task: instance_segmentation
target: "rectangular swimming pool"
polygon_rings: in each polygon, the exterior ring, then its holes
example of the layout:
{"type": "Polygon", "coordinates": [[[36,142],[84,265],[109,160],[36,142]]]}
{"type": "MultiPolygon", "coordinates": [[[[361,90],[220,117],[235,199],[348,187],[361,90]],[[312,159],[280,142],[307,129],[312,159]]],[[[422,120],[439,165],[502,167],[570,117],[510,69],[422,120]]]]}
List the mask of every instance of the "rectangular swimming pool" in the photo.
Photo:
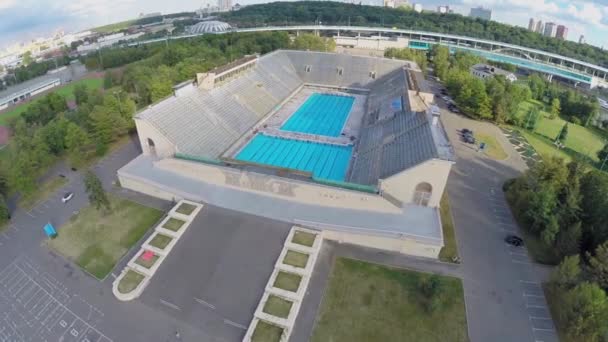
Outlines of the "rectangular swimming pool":
{"type": "Polygon", "coordinates": [[[326,144],[267,136],[263,134],[258,134],[236,155],[235,159],[246,161],[299,170],[313,173],[313,177],[336,181],[344,181],[352,152],[352,146],[343,146],[326,144]]]}
{"type": "Polygon", "coordinates": [[[282,130],[334,137],[339,136],[346,121],[353,105],[355,98],[351,96],[333,95],[327,94],[313,93],[281,127],[282,130]]]}

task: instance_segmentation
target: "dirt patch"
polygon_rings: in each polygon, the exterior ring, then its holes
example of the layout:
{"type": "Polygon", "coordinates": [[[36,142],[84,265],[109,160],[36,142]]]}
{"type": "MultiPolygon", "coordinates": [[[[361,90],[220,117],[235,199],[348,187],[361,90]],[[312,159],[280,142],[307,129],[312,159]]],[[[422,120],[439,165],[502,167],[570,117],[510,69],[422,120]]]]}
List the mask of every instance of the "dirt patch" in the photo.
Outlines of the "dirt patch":
{"type": "Polygon", "coordinates": [[[0,126],[0,146],[6,145],[8,143],[10,136],[10,130],[8,127],[4,126],[0,126]]]}

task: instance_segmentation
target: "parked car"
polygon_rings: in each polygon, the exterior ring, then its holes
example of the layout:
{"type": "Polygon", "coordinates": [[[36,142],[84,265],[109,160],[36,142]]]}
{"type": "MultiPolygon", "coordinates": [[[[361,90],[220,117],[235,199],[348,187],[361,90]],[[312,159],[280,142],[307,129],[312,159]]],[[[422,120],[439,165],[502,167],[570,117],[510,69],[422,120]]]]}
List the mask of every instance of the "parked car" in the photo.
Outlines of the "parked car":
{"type": "Polygon", "coordinates": [[[62,200],[63,203],[66,203],[73,198],[74,194],[73,192],[68,192],[64,194],[61,200],[62,200]]]}
{"type": "Polygon", "coordinates": [[[505,238],[505,242],[509,244],[509,245],[516,246],[516,247],[523,246],[524,242],[523,239],[515,235],[507,235],[505,238]]]}
{"type": "Polygon", "coordinates": [[[466,143],[471,144],[475,144],[476,142],[476,140],[474,136],[469,134],[465,135],[463,135],[463,139],[466,143]]]}
{"type": "Polygon", "coordinates": [[[462,130],[461,128],[461,133],[462,135],[466,135],[468,134],[473,135],[473,131],[468,129],[469,128],[463,128],[462,130]]]}

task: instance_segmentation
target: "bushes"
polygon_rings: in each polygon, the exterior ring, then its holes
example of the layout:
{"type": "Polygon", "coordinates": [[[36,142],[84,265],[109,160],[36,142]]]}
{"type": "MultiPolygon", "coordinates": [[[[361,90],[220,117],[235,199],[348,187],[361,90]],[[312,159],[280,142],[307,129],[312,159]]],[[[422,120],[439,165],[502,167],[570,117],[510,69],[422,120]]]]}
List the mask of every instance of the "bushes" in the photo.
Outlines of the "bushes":
{"type": "Polygon", "coordinates": [[[418,280],[418,286],[420,291],[424,297],[422,298],[425,309],[429,312],[433,312],[442,306],[444,299],[442,284],[440,277],[434,274],[432,275],[425,275],[421,276],[418,280]]]}

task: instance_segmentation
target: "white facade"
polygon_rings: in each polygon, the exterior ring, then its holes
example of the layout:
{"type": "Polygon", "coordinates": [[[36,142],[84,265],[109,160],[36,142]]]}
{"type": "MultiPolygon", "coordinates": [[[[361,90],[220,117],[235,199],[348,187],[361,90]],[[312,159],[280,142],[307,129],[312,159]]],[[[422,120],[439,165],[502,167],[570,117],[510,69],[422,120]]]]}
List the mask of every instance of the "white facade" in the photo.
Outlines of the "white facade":
{"type": "Polygon", "coordinates": [[[423,5],[419,3],[415,3],[414,6],[414,11],[418,13],[421,13],[423,10],[423,5]]]}

